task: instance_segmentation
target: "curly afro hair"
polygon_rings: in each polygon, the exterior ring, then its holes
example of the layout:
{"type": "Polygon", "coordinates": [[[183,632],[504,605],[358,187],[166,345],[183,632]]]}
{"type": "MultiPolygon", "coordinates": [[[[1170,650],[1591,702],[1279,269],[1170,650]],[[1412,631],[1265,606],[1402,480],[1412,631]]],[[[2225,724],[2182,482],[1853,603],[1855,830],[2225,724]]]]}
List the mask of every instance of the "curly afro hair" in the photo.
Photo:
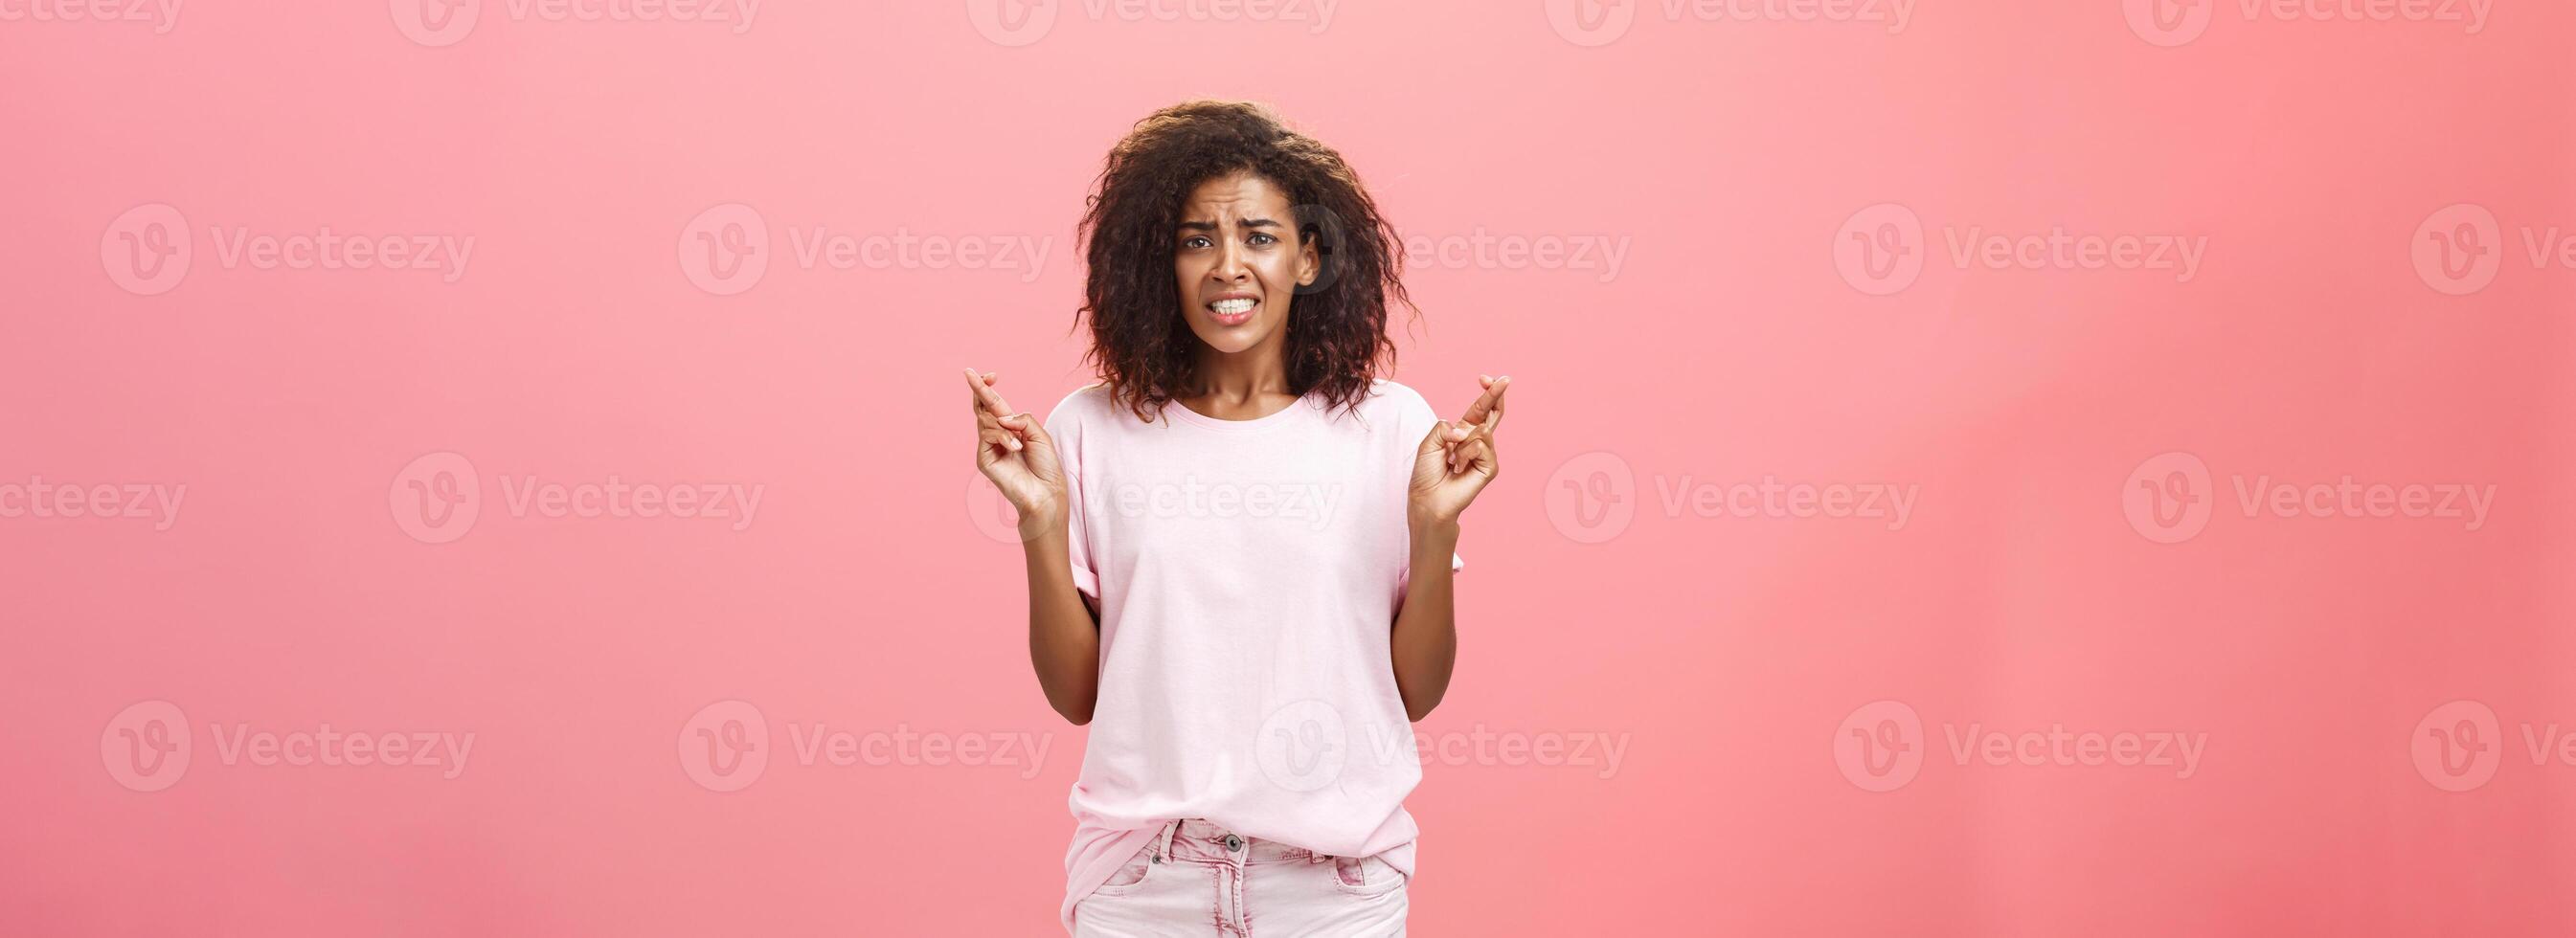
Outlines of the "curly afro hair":
{"type": "Polygon", "coordinates": [[[1194,100],[1161,109],[1140,121],[1109,153],[1079,228],[1087,264],[1085,300],[1076,320],[1089,319],[1093,341],[1086,357],[1116,400],[1150,423],[1180,390],[1195,385],[1198,341],[1181,314],[1173,270],[1173,240],[1184,201],[1200,183],[1244,171],[1258,175],[1288,194],[1300,239],[1314,239],[1321,266],[1313,284],[1298,287],[1287,325],[1285,363],[1291,394],[1320,394],[1329,409],[1353,407],[1366,397],[1376,376],[1393,368],[1396,348],[1386,334],[1390,298],[1419,314],[1402,286],[1397,237],[1352,169],[1335,150],[1291,128],[1270,108],[1253,102],[1194,100]]]}

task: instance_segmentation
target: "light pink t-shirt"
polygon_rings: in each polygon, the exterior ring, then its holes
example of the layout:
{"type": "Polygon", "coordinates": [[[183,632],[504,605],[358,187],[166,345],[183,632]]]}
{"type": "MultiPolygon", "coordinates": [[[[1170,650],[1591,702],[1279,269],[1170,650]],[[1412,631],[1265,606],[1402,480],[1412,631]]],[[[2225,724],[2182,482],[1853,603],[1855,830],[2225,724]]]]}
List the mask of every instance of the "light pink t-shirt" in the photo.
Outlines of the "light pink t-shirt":
{"type": "Polygon", "coordinates": [[[1063,920],[1070,931],[1075,907],[1172,819],[1205,818],[1233,832],[1338,856],[1378,855],[1411,876],[1417,826],[1401,804],[1421,777],[1412,729],[1393,675],[1389,637],[1410,574],[1407,487],[1415,452],[1438,419],[1418,392],[1380,379],[1357,409],[1330,413],[1314,395],[1271,415],[1241,422],[1209,418],[1174,402],[1155,423],[1144,423],[1096,384],[1071,393],[1045,420],[1068,476],[1070,564],[1079,590],[1099,603],[1101,638],[1100,684],[1082,769],[1068,802],[1078,824],[1069,850],[1063,920]]]}

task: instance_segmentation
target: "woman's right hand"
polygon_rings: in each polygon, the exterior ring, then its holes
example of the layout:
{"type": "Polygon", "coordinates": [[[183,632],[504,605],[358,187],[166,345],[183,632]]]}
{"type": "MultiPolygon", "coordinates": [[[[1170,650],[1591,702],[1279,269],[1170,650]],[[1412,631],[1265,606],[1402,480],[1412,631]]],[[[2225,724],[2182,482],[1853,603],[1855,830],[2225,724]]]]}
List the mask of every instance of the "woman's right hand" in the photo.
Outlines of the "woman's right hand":
{"type": "Polygon", "coordinates": [[[1032,414],[1013,411],[996,390],[997,374],[967,368],[964,373],[971,389],[978,433],[977,466],[1018,512],[1020,532],[1024,541],[1065,523],[1068,502],[1065,476],[1052,440],[1032,414]]]}

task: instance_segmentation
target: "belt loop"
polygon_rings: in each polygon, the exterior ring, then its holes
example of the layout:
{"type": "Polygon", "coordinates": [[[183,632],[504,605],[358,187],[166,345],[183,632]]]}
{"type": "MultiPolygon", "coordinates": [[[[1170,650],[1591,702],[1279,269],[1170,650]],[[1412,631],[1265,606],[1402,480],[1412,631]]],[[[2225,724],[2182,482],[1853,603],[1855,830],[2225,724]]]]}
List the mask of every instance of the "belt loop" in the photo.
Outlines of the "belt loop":
{"type": "Polygon", "coordinates": [[[1157,850],[1154,855],[1154,862],[1160,863],[1169,857],[1171,850],[1171,842],[1181,822],[1176,819],[1166,824],[1158,836],[1157,850]]]}

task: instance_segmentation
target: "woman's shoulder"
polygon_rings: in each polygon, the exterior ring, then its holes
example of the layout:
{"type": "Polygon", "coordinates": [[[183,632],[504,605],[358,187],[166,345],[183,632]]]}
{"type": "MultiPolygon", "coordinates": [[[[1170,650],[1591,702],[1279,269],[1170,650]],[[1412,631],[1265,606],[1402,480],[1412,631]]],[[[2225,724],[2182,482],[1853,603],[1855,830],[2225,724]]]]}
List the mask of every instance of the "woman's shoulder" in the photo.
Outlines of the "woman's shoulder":
{"type": "Polygon", "coordinates": [[[1432,410],[1426,398],[1408,386],[1388,378],[1375,378],[1372,382],[1367,404],[1400,415],[1430,414],[1432,410]]]}
{"type": "Polygon", "coordinates": [[[1094,421],[1113,412],[1116,405],[1107,382],[1098,381],[1077,388],[1063,397],[1044,419],[1053,433],[1059,422],[1069,426],[1094,421]]]}

